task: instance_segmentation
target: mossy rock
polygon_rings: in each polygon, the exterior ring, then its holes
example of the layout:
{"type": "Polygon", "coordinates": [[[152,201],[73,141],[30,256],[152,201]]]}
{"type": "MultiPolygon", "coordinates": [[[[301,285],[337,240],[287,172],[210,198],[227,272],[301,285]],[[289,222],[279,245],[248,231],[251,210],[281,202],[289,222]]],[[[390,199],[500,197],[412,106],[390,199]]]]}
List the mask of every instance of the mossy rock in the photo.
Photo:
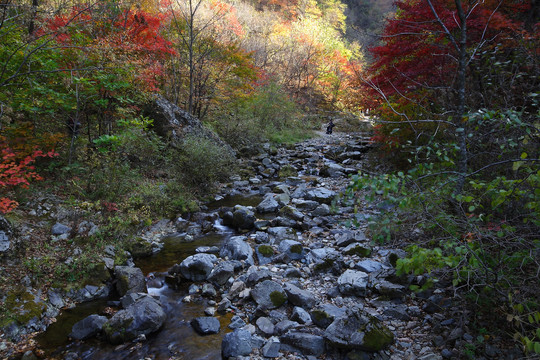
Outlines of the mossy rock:
{"type": "Polygon", "coordinates": [[[369,351],[379,351],[385,348],[389,345],[393,343],[394,339],[394,335],[387,327],[382,324],[371,321],[366,327],[364,331],[364,348],[369,351]]]}
{"type": "Polygon", "coordinates": [[[144,258],[152,255],[153,252],[151,243],[141,238],[136,238],[129,244],[128,249],[132,255],[134,259],[144,258]]]}
{"type": "Polygon", "coordinates": [[[9,292],[5,300],[6,318],[9,318],[17,322],[18,324],[23,325],[27,323],[36,316],[38,320],[46,309],[46,304],[26,289],[18,289],[13,291],[9,292]]]}
{"type": "Polygon", "coordinates": [[[274,249],[271,247],[273,246],[265,245],[260,245],[257,249],[258,252],[262,255],[266,257],[270,257],[274,255],[274,249]]]}
{"type": "Polygon", "coordinates": [[[287,299],[286,295],[279,291],[274,291],[269,295],[272,303],[275,307],[279,307],[283,305],[286,301],[287,299]]]}
{"type": "Polygon", "coordinates": [[[278,176],[281,178],[287,178],[293,176],[298,176],[298,172],[293,166],[289,165],[284,165],[286,166],[281,167],[279,171],[278,176]]]}
{"type": "Polygon", "coordinates": [[[361,245],[357,244],[358,245],[353,246],[345,251],[345,254],[350,255],[357,255],[361,257],[368,257],[371,255],[372,249],[368,247],[365,247],[361,245]]]}
{"type": "Polygon", "coordinates": [[[90,266],[88,273],[84,282],[85,285],[91,285],[100,286],[106,282],[111,279],[111,273],[106,266],[104,262],[101,262],[90,266]]]}
{"type": "Polygon", "coordinates": [[[300,254],[302,253],[303,249],[302,245],[298,244],[297,244],[290,246],[289,250],[291,253],[300,254]]]}

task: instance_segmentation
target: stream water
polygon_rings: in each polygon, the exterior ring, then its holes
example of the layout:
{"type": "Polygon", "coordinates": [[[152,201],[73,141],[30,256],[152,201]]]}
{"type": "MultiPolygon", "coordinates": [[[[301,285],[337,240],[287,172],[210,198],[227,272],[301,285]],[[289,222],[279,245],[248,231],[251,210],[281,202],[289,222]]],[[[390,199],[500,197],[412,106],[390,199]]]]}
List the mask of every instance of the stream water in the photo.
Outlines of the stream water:
{"type": "MultiPolygon", "coordinates": [[[[82,341],[71,341],[68,337],[72,327],[75,323],[92,314],[102,314],[111,299],[88,302],[63,311],[57,318],[56,322],[37,338],[40,348],[44,350],[48,359],[65,359],[68,353],[75,353],[79,359],[87,360],[94,359],[107,360],[128,359],[153,359],[157,360],[180,359],[221,359],[221,343],[223,335],[230,330],[226,327],[230,322],[231,314],[217,315],[221,325],[221,331],[216,335],[199,336],[190,325],[190,321],[196,317],[204,316],[204,309],[208,306],[207,299],[199,299],[189,303],[181,302],[188,293],[188,288],[172,289],[164,281],[167,270],[187,257],[195,253],[197,248],[203,246],[218,246],[228,237],[234,234],[233,230],[216,222],[213,231],[188,243],[180,241],[183,237],[178,234],[171,234],[162,239],[164,245],[161,251],[150,257],[136,261],[136,266],[142,269],[145,276],[153,278],[148,287],[149,294],[158,297],[168,318],[161,330],[148,336],[146,341],[129,343],[120,345],[111,345],[98,339],[93,339],[82,341]]],[[[212,208],[216,209],[228,202],[241,202],[241,198],[229,199],[225,198],[223,203],[213,204],[212,208]]],[[[249,197],[246,202],[252,202],[249,197]]]]}

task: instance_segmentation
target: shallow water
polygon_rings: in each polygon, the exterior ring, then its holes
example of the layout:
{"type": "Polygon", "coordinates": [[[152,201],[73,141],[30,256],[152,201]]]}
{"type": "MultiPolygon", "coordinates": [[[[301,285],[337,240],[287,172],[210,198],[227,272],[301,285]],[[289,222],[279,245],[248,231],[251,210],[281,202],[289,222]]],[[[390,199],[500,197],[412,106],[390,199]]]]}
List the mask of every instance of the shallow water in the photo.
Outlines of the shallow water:
{"type": "Polygon", "coordinates": [[[182,299],[187,295],[187,289],[173,290],[166,285],[164,279],[166,272],[170,267],[195,253],[195,249],[201,246],[219,246],[224,239],[232,233],[229,229],[221,227],[222,232],[209,234],[202,236],[195,241],[187,243],[181,241],[181,237],[173,235],[165,237],[163,250],[150,257],[137,261],[136,266],[141,268],[145,275],[151,274],[154,279],[154,284],[163,284],[161,288],[148,287],[148,293],[159,298],[167,315],[167,319],[162,329],[158,333],[147,336],[147,341],[113,346],[97,339],[91,339],[83,341],[70,341],[68,337],[72,327],[75,323],[92,314],[101,314],[107,305],[107,300],[91,301],[63,311],[45,333],[41,334],[37,339],[41,349],[45,350],[48,359],[63,359],[68,352],[74,352],[83,360],[97,359],[109,360],[124,359],[191,359],[221,359],[221,341],[224,334],[229,330],[225,327],[230,323],[230,315],[218,316],[222,325],[220,333],[212,335],[200,336],[190,327],[190,321],[196,317],[204,316],[204,310],[207,306],[207,300],[203,299],[190,303],[183,303],[182,299]]]}

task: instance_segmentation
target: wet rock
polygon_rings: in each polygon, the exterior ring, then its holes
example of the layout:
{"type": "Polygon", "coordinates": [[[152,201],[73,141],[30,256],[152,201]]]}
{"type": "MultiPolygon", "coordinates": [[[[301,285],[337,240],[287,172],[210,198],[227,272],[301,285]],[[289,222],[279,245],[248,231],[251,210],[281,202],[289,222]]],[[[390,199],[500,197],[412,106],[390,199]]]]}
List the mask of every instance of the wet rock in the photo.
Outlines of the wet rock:
{"type": "Polygon", "coordinates": [[[246,356],[250,354],[252,350],[251,341],[251,335],[249,331],[241,329],[237,329],[230,333],[225,334],[223,338],[221,347],[222,357],[226,359],[230,357],[246,356]]]}
{"type": "Polygon", "coordinates": [[[152,255],[153,251],[152,244],[142,238],[137,238],[129,245],[128,249],[134,259],[137,259],[147,257],[152,255]]]}
{"type": "Polygon", "coordinates": [[[107,321],[107,317],[93,314],[74,324],[71,332],[69,335],[70,338],[78,340],[84,340],[95,336],[100,333],[103,326],[107,321]]]}
{"type": "Polygon", "coordinates": [[[71,231],[71,227],[65,225],[60,223],[56,223],[52,228],[51,231],[52,235],[58,236],[66,234],[69,234],[71,231]]]}
{"type": "Polygon", "coordinates": [[[146,285],[145,278],[140,268],[125,266],[116,266],[114,272],[116,280],[116,288],[120,296],[130,293],[146,292],[146,285]]]}
{"type": "Polygon", "coordinates": [[[291,351],[300,350],[302,354],[309,355],[318,356],[322,355],[325,351],[325,339],[321,336],[315,335],[308,333],[300,332],[296,332],[292,331],[280,336],[280,340],[282,344],[289,345],[293,349],[285,347],[286,350],[291,351]]]}
{"type": "Polygon", "coordinates": [[[270,336],[274,334],[274,325],[270,319],[266,317],[261,317],[256,320],[256,325],[265,336],[270,336]]]}
{"type": "Polygon", "coordinates": [[[259,213],[273,213],[277,212],[280,208],[280,204],[278,202],[275,198],[275,194],[271,193],[267,193],[269,194],[266,194],[262,201],[258,204],[256,208],[259,213]]]}
{"type": "Polygon", "coordinates": [[[346,270],[338,279],[338,287],[340,292],[345,295],[365,296],[368,283],[368,274],[361,271],[351,270],[346,270]]]}
{"type": "Polygon", "coordinates": [[[305,257],[304,256],[305,251],[301,243],[297,241],[291,240],[284,240],[280,242],[278,249],[280,253],[285,254],[286,254],[289,259],[294,260],[300,260],[305,257]]]}
{"type": "Polygon", "coordinates": [[[334,347],[348,349],[355,349],[367,351],[379,351],[390,345],[394,339],[392,332],[385,326],[376,319],[363,314],[357,310],[349,311],[343,316],[335,320],[324,332],[324,338],[334,347]]]}
{"type": "Polygon", "coordinates": [[[270,280],[264,280],[256,285],[251,292],[251,295],[255,302],[260,306],[267,309],[272,309],[277,308],[283,305],[287,300],[287,296],[285,292],[281,286],[277,282],[270,280]]]}
{"type": "Polygon", "coordinates": [[[126,308],[119,311],[103,325],[103,330],[109,342],[116,344],[126,342],[134,339],[141,335],[147,335],[160,329],[166,319],[166,315],[161,306],[159,301],[149,296],[145,296],[140,299],[126,308]]]}
{"type": "Polygon", "coordinates": [[[200,317],[193,319],[190,323],[191,325],[198,334],[202,335],[217,334],[220,330],[220,323],[218,319],[214,317],[200,317]]]}
{"type": "Polygon", "coordinates": [[[53,289],[49,289],[48,294],[48,299],[51,305],[57,308],[61,308],[64,306],[64,302],[62,297],[60,293],[57,291],[53,289]]]}
{"type": "Polygon", "coordinates": [[[214,267],[210,273],[207,280],[219,286],[226,284],[229,278],[234,275],[234,268],[233,264],[229,261],[223,261],[214,267]]]}
{"type": "Polygon", "coordinates": [[[325,329],[336,319],[344,315],[346,310],[331,304],[324,304],[314,309],[310,312],[311,319],[315,325],[323,329],[325,329]]]}
{"type": "Polygon", "coordinates": [[[197,254],[189,256],[185,259],[179,264],[179,270],[183,277],[191,281],[198,282],[205,281],[208,277],[213,269],[214,265],[217,261],[217,257],[212,254],[199,253],[201,254],[197,254]]]}
{"type": "Polygon", "coordinates": [[[254,212],[245,207],[240,207],[233,212],[232,222],[232,226],[239,230],[250,230],[254,228],[254,224],[256,220],[254,212]]]}
{"type": "Polygon", "coordinates": [[[290,283],[286,283],[283,287],[287,296],[289,302],[294,305],[309,309],[313,307],[317,302],[316,298],[311,292],[301,289],[294,285],[290,283]]]}
{"type": "Polygon", "coordinates": [[[227,257],[231,260],[244,260],[247,264],[252,265],[254,264],[253,255],[253,250],[250,246],[245,240],[248,239],[244,236],[234,236],[229,239],[222,247],[220,252],[220,256],[224,258],[227,257]]]}
{"type": "Polygon", "coordinates": [[[202,296],[209,298],[212,298],[217,296],[217,293],[215,287],[210,284],[204,284],[202,288],[202,293],[201,291],[202,296]]]}

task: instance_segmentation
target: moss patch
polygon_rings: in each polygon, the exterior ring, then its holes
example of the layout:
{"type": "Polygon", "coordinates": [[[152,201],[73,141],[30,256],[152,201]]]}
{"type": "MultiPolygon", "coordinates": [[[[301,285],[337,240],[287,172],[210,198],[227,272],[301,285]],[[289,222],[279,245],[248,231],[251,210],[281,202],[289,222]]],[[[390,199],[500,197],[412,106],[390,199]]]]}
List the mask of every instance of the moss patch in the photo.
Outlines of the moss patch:
{"type": "Polygon", "coordinates": [[[5,302],[5,307],[7,315],[3,322],[9,323],[10,319],[15,321],[19,324],[23,325],[27,323],[35,317],[40,318],[42,314],[46,309],[46,305],[38,299],[36,299],[34,295],[24,289],[11,291],[7,296],[5,302]]]}
{"type": "Polygon", "coordinates": [[[303,247],[299,244],[295,244],[290,247],[289,250],[292,253],[301,254],[303,249],[303,247]]]}
{"type": "Polygon", "coordinates": [[[266,257],[270,257],[274,255],[274,251],[272,247],[268,245],[260,245],[257,249],[258,252],[262,255],[266,257]]]}
{"type": "Polygon", "coordinates": [[[285,295],[281,292],[276,290],[269,294],[270,298],[270,299],[273,305],[277,307],[279,307],[283,305],[287,299],[285,295]]]}
{"type": "Polygon", "coordinates": [[[381,324],[377,324],[372,320],[367,326],[364,332],[364,348],[369,351],[379,351],[383,349],[394,342],[394,335],[388,328],[381,324]]]}
{"type": "Polygon", "coordinates": [[[371,248],[364,247],[360,245],[358,245],[353,247],[344,253],[348,254],[346,255],[357,255],[363,257],[369,257],[372,251],[371,248]]]}

